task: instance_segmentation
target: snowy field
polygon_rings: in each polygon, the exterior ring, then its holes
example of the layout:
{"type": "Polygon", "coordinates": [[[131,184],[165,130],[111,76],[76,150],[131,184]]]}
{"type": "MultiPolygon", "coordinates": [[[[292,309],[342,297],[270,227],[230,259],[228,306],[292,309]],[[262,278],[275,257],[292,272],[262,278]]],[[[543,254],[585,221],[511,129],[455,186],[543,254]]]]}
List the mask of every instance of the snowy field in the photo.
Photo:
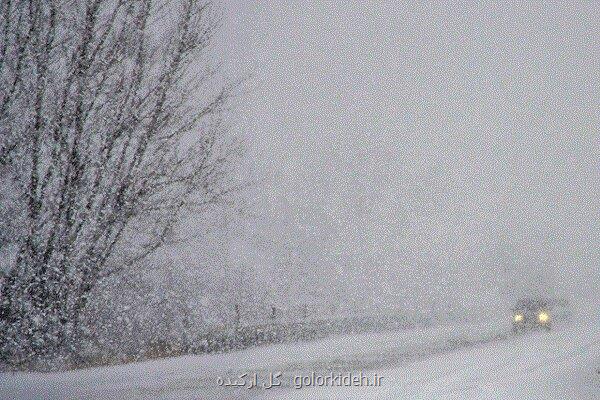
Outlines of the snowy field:
{"type": "Polygon", "coordinates": [[[598,321],[592,320],[587,323],[574,323],[559,325],[550,333],[542,332],[513,336],[508,334],[506,326],[475,323],[453,326],[449,325],[393,332],[340,336],[311,342],[271,345],[224,354],[180,357],[132,364],[59,373],[6,373],[0,375],[0,399],[271,399],[450,399],[539,399],[600,399],[600,335],[598,321]],[[357,373],[362,371],[366,377],[376,373],[382,378],[380,387],[352,387],[332,386],[295,389],[294,377],[301,376],[357,373]],[[276,374],[281,386],[265,389],[270,373],[276,374]],[[230,383],[245,384],[239,387],[225,386],[230,383]],[[249,388],[255,381],[259,387],[249,388]]]}

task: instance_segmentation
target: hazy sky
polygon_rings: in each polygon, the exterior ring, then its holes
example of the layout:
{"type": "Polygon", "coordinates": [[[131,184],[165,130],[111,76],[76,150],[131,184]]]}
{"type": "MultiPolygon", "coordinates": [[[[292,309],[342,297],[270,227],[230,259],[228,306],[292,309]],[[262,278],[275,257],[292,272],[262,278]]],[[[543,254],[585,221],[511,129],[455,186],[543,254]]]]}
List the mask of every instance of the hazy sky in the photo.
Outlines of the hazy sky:
{"type": "Polygon", "coordinates": [[[235,128],[247,138],[255,174],[266,177],[256,200],[264,212],[266,222],[252,225],[266,238],[286,240],[308,256],[307,274],[348,296],[351,287],[361,287],[356,296],[382,302],[402,302],[403,296],[432,295],[461,303],[491,299],[498,294],[499,248],[508,248],[514,272],[528,282],[543,274],[565,290],[592,293],[600,286],[600,9],[595,2],[577,4],[533,2],[487,4],[474,3],[230,1],[225,2],[225,26],[222,35],[226,72],[231,75],[253,73],[248,92],[242,100],[235,128]],[[473,301],[469,288],[481,287],[473,301]]]}

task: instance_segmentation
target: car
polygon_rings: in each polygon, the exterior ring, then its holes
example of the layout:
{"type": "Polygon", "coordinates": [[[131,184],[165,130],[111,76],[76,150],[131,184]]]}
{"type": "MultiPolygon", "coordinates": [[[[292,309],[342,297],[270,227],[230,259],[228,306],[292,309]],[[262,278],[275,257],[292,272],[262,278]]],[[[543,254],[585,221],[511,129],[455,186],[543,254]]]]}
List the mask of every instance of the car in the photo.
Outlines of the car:
{"type": "Polygon", "coordinates": [[[547,299],[539,297],[535,298],[530,297],[519,300],[512,309],[512,322],[513,332],[517,333],[525,331],[536,330],[541,329],[549,331],[552,326],[552,302],[547,299]]]}

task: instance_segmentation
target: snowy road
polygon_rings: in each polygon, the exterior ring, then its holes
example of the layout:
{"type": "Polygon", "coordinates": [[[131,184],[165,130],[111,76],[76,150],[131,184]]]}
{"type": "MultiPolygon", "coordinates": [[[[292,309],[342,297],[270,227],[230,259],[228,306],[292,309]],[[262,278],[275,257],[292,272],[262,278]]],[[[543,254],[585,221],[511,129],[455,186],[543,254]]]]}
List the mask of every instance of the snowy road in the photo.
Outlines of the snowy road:
{"type": "MultiPolygon", "coordinates": [[[[305,389],[286,393],[285,399],[513,399],[600,399],[600,334],[596,327],[582,326],[559,329],[549,334],[544,332],[510,338],[432,356],[397,367],[379,370],[378,374],[383,377],[385,383],[378,387],[345,387],[305,389]]],[[[278,399],[283,397],[275,393],[268,393],[262,399],[278,399]]]]}
{"type": "Polygon", "coordinates": [[[266,346],[227,354],[183,357],[118,366],[49,374],[0,374],[0,398],[31,399],[41,398],[144,399],[373,399],[493,399],[600,399],[600,334],[598,323],[562,325],[550,333],[534,333],[516,337],[499,335],[499,327],[478,324],[424,328],[407,331],[341,336],[312,342],[266,346]],[[377,373],[382,379],[380,387],[316,387],[295,389],[293,377],[298,376],[356,373],[361,371],[367,376],[377,373]],[[218,386],[229,378],[233,382],[245,373],[244,381],[250,386],[251,377],[256,373],[259,386],[266,382],[268,374],[280,372],[281,386],[272,389],[218,386]]]}

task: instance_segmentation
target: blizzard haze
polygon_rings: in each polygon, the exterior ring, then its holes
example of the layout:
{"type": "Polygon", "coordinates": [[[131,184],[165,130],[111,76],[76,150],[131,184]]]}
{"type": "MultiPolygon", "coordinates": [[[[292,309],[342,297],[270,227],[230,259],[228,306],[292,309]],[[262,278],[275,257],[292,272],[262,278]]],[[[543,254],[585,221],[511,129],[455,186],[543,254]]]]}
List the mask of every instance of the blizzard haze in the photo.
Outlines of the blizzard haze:
{"type": "Polygon", "coordinates": [[[600,108],[600,9],[592,2],[580,4],[516,3],[453,3],[315,2],[306,7],[287,2],[226,2],[225,42],[230,71],[251,74],[252,89],[243,103],[237,128],[250,138],[254,171],[265,178],[255,197],[263,218],[248,229],[265,243],[286,241],[296,248],[296,268],[275,267],[258,253],[258,270],[267,277],[290,277],[306,297],[385,308],[407,306],[422,310],[429,307],[486,308],[532,292],[552,292],[575,301],[598,298],[600,251],[600,108]]]}

